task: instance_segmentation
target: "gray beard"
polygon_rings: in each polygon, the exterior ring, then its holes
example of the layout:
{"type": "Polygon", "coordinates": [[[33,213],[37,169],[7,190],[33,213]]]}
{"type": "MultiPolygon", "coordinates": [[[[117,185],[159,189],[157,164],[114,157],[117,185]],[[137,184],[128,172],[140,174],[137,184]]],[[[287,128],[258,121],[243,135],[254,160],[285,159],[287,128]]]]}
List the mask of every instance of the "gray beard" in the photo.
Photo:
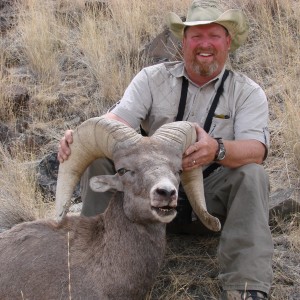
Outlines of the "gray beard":
{"type": "Polygon", "coordinates": [[[219,63],[215,62],[208,66],[205,66],[201,65],[197,62],[193,61],[192,64],[192,68],[196,74],[200,75],[201,76],[211,76],[218,68],[218,64],[219,63]]]}

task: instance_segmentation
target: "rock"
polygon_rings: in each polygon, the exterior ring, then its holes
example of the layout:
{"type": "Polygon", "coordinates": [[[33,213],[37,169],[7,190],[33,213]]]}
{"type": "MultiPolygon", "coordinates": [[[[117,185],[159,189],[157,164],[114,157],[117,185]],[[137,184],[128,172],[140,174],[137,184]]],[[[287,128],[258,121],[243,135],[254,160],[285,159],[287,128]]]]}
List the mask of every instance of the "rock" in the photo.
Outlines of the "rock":
{"type": "Polygon", "coordinates": [[[0,33],[3,34],[4,34],[10,29],[17,23],[17,16],[15,4],[16,1],[14,0],[0,0],[0,33]]]}
{"type": "Polygon", "coordinates": [[[109,1],[107,0],[86,0],[84,4],[86,10],[103,14],[104,16],[108,16],[110,17],[112,16],[112,12],[110,8],[109,1]]]}
{"type": "Polygon", "coordinates": [[[2,122],[0,122],[0,141],[2,144],[6,144],[12,137],[12,133],[7,125],[2,122]]]}
{"type": "Polygon", "coordinates": [[[80,213],[82,209],[82,202],[80,203],[75,203],[71,205],[69,209],[69,213],[74,215],[76,214],[80,214],[80,213]]]}
{"type": "Polygon", "coordinates": [[[150,64],[154,64],[162,62],[181,60],[181,44],[179,40],[174,36],[168,28],[167,28],[157,36],[150,42],[146,45],[142,51],[142,54],[148,58],[150,64]]]}
{"type": "Polygon", "coordinates": [[[279,216],[280,216],[280,218],[284,219],[288,217],[292,214],[296,213],[300,211],[300,203],[291,197],[293,196],[294,190],[293,188],[289,188],[287,189],[278,189],[277,191],[270,195],[270,199],[269,204],[270,208],[269,215],[271,221],[275,218],[279,216]]]}
{"type": "Polygon", "coordinates": [[[27,111],[29,106],[29,99],[30,99],[28,90],[26,87],[19,85],[14,84],[6,87],[4,92],[5,96],[6,99],[11,102],[12,106],[12,112],[18,116],[25,114],[24,113],[24,111],[27,111]]]}
{"type": "MultiPolygon", "coordinates": [[[[38,184],[45,195],[47,195],[49,199],[50,198],[55,199],[57,179],[59,165],[59,161],[57,159],[57,154],[56,152],[52,152],[41,160],[37,167],[37,178],[38,184]]],[[[73,203],[78,202],[80,197],[79,188],[79,184],[78,184],[73,194],[72,201],[73,203]]]]}
{"type": "Polygon", "coordinates": [[[37,167],[37,177],[38,183],[44,193],[54,199],[55,198],[56,184],[59,165],[59,163],[57,159],[57,153],[52,152],[54,153],[51,153],[41,160],[37,167]]]}

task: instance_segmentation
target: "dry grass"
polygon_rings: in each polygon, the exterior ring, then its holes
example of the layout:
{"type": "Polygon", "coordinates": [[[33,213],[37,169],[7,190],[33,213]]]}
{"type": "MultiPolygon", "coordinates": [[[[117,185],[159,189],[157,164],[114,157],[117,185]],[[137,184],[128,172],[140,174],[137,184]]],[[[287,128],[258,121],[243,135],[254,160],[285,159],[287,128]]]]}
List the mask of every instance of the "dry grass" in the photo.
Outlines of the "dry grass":
{"type": "Polygon", "coordinates": [[[21,2],[19,17],[18,31],[20,40],[24,54],[23,58],[28,64],[40,82],[46,85],[58,83],[60,80],[59,75],[60,75],[58,62],[58,58],[60,51],[60,28],[55,18],[54,14],[49,13],[51,10],[51,1],[43,2],[36,0],[27,0],[21,2]]]}
{"type": "MultiPolygon", "coordinates": [[[[299,187],[299,169],[295,168],[295,159],[293,149],[294,145],[300,138],[299,114],[298,109],[300,102],[298,78],[299,78],[300,52],[300,21],[299,10],[300,6],[299,1],[281,0],[265,0],[263,1],[238,1],[244,8],[250,20],[252,28],[250,32],[250,42],[239,51],[236,67],[256,80],[265,90],[269,99],[270,109],[270,127],[272,147],[270,156],[267,162],[267,168],[270,169],[270,174],[272,179],[272,188],[275,189],[282,186],[283,182],[289,186],[294,186],[299,187]],[[278,158],[280,160],[277,167],[278,158]]],[[[295,155],[299,156],[296,150],[295,155]]]]}
{"type": "MultiPolygon", "coordinates": [[[[16,2],[19,8],[15,12],[17,24],[2,36],[0,44],[0,119],[18,134],[18,122],[25,121],[29,124],[25,132],[48,139],[34,150],[23,143],[21,133],[15,143],[1,147],[0,196],[1,205],[0,218],[19,207],[18,214],[30,220],[48,215],[48,209],[40,192],[36,187],[35,172],[28,166],[54,148],[66,128],[73,128],[86,119],[103,113],[121,97],[127,85],[140,68],[147,63],[140,50],[164,28],[166,12],[173,11],[185,16],[189,0],[177,0],[155,1],[133,0],[110,0],[107,8],[102,13],[94,7],[87,8],[82,0],[53,0],[49,1],[25,0],[16,2]],[[29,109],[22,115],[17,117],[6,95],[7,87],[14,84],[26,86],[30,96],[29,109]],[[4,208],[6,198],[13,199],[14,206],[4,208]]],[[[266,92],[270,106],[270,128],[272,147],[265,165],[271,180],[271,190],[291,187],[295,189],[295,197],[299,201],[300,143],[300,87],[299,83],[300,63],[300,0],[224,0],[224,5],[243,8],[250,19],[251,27],[248,42],[231,57],[230,65],[237,70],[244,72],[260,84],[266,92]]],[[[169,241],[168,253],[164,267],[147,299],[217,299],[220,289],[217,278],[218,266],[214,252],[217,244],[217,238],[189,237],[171,237],[169,241]]],[[[297,299],[297,288],[300,284],[300,280],[297,260],[300,246],[298,216],[288,220],[283,220],[274,231],[274,239],[281,238],[277,243],[274,259],[275,280],[272,289],[272,299],[297,299]]],[[[8,224],[16,221],[7,219],[8,224]]]]}
{"type": "Polygon", "coordinates": [[[29,157],[22,154],[21,148],[18,157],[12,158],[8,152],[1,147],[0,148],[0,165],[1,169],[0,176],[0,200],[1,204],[0,217],[0,223],[1,225],[0,232],[4,229],[10,228],[15,224],[23,222],[30,221],[51,216],[53,208],[53,204],[48,202],[43,196],[36,186],[36,176],[34,167],[34,163],[28,162],[29,157]]]}

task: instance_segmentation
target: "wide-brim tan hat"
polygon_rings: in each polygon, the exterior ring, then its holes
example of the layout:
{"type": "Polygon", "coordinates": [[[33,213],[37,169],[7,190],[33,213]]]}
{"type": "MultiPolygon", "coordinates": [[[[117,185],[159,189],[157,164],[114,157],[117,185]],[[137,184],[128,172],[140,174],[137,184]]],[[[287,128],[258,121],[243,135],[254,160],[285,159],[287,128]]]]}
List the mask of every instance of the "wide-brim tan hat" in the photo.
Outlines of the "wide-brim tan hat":
{"type": "Polygon", "coordinates": [[[183,22],[179,16],[173,12],[169,13],[168,18],[168,25],[171,31],[180,41],[183,37],[184,28],[187,26],[206,25],[207,24],[216,23],[221,25],[227,29],[232,39],[230,51],[233,52],[243,44],[247,38],[249,29],[248,21],[245,15],[241,10],[237,9],[230,9],[223,12],[220,6],[219,1],[215,0],[194,0],[189,8],[185,22],[183,22]]]}

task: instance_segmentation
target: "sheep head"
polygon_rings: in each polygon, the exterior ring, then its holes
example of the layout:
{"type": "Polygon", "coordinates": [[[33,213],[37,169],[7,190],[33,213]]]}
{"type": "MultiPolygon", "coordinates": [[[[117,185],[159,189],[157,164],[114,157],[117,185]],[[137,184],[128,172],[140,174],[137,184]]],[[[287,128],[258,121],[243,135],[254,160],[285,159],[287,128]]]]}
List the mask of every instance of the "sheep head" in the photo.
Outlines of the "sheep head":
{"type": "MultiPolygon", "coordinates": [[[[177,204],[177,189],[180,179],[182,155],[189,145],[193,144],[196,140],[196,132],[192,123],[186,122],[177,122],[163,125],[152,137],[146,138],[136,133],[134,129],[114,120],[110,120],[104,117],[100,117],[87,120],[75,130],[71,147],[72,154],[69,159],[60,165],[57,184],[56,205],[57,219],[60,220],[67,213],[72,193],[83,172],[92,161],[100,157],[106,157],[112,159],[118,172],[115,176],[96,177],[91,180],[91,185],[94,190],[103,191],[110,187],[124,192],[124,212],[131,219],[138,222],[149,221],[170,222],[176,215],[175,208],[177,204]]],[[[220,230],[220,221],[207,213],[204,197],[202,172],[200,168],[183,173],[181,179],[185,190],[195,212],[203,223],[210,229],[214,231],[220,230]]]]}
{"type": "Polygon", "coordinates": [[[176,215],[176,211],[178,191],[178,187],[180,180],[182,153],[180,149],[172,147],[167,141],[154,140],[151,138],[142,138],[138,142],[132,143],[119,143],[114,152],[112,157],[117,171],[116,175],[102,175],[93,177],[90,181],[91,188],[96,192],[103,192],[109,190],[116,190],[124,193],[123,209],[126,215],[130,220],[139,223],[160,222],[167,223],[173,220],[176,215]]]}

